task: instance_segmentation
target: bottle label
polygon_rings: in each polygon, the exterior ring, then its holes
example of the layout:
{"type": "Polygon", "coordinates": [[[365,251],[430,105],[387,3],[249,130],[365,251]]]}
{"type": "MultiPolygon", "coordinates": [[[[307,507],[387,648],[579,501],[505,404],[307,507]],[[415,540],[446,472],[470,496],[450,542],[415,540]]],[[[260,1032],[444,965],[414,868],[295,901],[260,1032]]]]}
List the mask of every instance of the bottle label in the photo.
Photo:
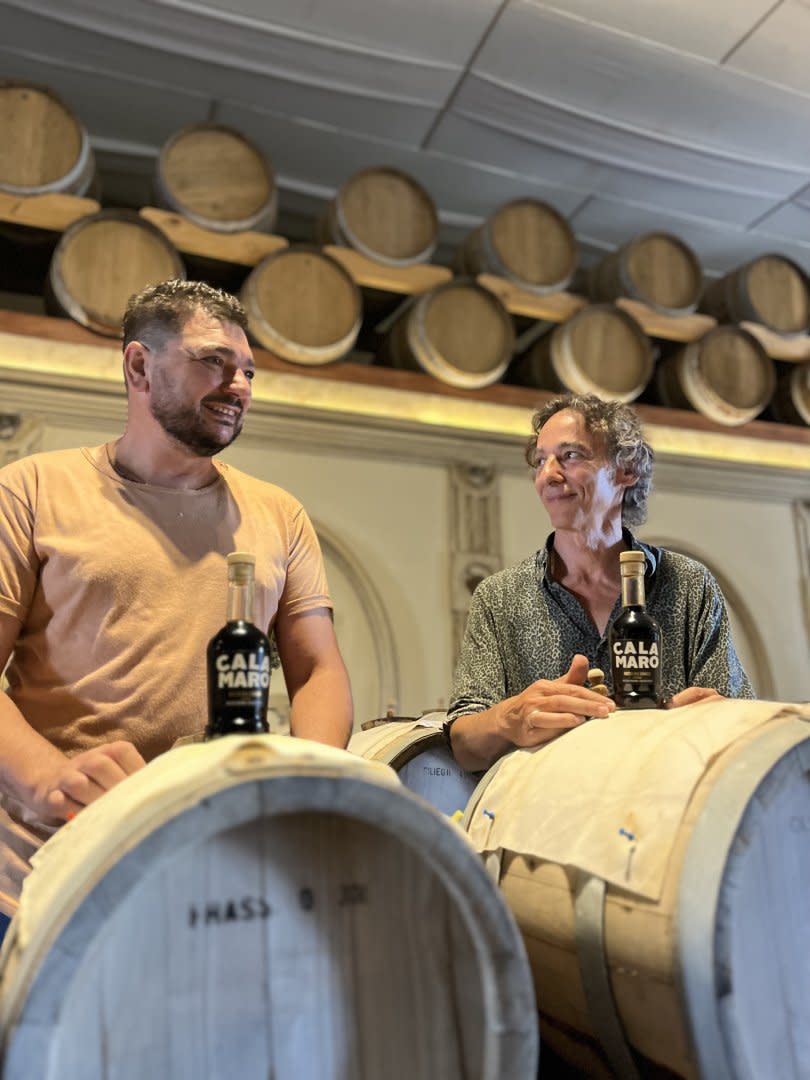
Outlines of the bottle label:
{"type": "Polygon", "coordinates": [[[615,669],[626,670],[650,670],[659,668],[659,647],[657,642],[651,642],[627,640],[621,640],[613,642],[613,661],[615,669]]]}
{"type": "Polygon", "coordinates": [[[243,654],[238,652],[230,654],[220,654],[215,660],[217,689],[268,689],[270,681],[270,657],[264,652],[262,656],[256,653],[243,654]]]}

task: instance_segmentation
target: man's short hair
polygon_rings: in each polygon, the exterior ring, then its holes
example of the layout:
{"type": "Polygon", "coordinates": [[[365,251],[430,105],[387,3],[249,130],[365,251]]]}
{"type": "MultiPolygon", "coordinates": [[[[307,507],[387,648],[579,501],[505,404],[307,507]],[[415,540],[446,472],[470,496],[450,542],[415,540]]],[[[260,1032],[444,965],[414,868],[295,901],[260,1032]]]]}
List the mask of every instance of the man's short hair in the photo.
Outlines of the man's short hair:
{"type": "Polygon", "coordinates": [[[651,490],[654,455],[651,447],[644,437],[640,421],[634,409],[622,402],[602,400],[595,395],[564,394],[551,400],[534,413],[532,420],[533,435],[528,441],[525,454],[528,465],[535,467],[534,455],[537,436],[542,428],[554,414],[566,409],[577,411],[584,417],[588,432],[602,436],[608,459],[615,469],[627,470],[636,477],[635,483],[624,490],[622,510],[622,524],[628,526],[642,525],[647,517],[647,502],[651,490]]]}
{"type": "Polygon", "coordinates": [[[148,287],[129,298],[123,321],[123,349],[132,341],[159,335],[162,340],[179,334],[189,319],[199,310],[214,318],[237,325],[246,332],[248,327],[247,313],[236,296],[202,282],[173,279],[148,287]]]}

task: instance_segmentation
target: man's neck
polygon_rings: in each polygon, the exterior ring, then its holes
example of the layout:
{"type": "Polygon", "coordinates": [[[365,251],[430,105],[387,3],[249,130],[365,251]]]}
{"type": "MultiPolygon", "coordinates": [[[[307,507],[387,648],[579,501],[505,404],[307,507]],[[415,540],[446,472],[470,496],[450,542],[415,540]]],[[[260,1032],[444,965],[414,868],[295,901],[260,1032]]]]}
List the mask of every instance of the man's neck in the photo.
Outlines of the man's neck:
{"type": "Polygon", "coordinates": [[[556,530],[551,555],[551,572],[554,579],[564,584],[610,583],[618,589],[620,585],[619,553],[627,548],[622,532],[621,524],[617,523],[600,534],[584,535],[580,532],[556,530]]]}
{"type": "Polygon", "coordinates": [[[193,454],[189,451],[169,444],[159,447],[153,446],[145,447],[126,432],[119,440],[108,445],[108,453],[112,467],[122,478],[138,483],[182,490],[197,490],[211,485],[218,478],[218,473],[211,459],[193,454]]]}

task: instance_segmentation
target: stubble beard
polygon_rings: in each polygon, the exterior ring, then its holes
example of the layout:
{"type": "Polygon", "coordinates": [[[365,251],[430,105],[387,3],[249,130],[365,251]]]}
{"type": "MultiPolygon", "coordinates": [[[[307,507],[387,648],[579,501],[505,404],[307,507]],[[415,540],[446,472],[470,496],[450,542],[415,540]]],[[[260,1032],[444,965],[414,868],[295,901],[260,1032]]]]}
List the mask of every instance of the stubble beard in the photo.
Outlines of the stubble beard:
{"type": "Polygon", "coordinates": [[[203,404],[197,408],[181,405],[173,399],[171,393],[164,388],[164,393],[153,395],[149,405],[152,415],[168,435],[196,455],[202,457],[212,457],[227,448],[237,437],[241,431],[243,420],[242,415],[235,423],[229,438],[219,438],[206,430],[204,417],[200,414],[203,404]]]}

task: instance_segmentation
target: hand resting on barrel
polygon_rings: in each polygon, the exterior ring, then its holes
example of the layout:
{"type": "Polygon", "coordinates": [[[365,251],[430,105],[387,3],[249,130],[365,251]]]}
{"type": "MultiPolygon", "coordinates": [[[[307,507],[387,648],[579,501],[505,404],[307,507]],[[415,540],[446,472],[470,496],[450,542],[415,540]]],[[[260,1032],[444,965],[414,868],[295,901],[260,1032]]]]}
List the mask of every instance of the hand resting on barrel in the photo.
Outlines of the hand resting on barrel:
{"type": "Polygon", "coordinates": [[[586,718],[606,716],[616,708],[614,703],[583,685],[588,675],[589,663],[585,656],[577,653],[565,675],[553,680],[541,679],[531,684],[520,693],[484,711],[459,717],[450,730],[455,759],[467,770],[476,771],[487,767],[502,754],[516,747],[529,748],[547,743],[582,723],[586,718]]]}
{"type": "Polygon", "coordinates": [[[724,696],[714,689],[705,687],[693,686],[685,689],[673,695],[667,704],[667,708],[674,708],[697,703],[712,699],[720,699],[724,696]]]}
{"type": "Polygon", "coordinates": [[[44,810],[46,817],[65,820],[79,812],[83,807],[95,801],[109,790],[144,766],[145,762],[138,750],[128,741],[119,740],[92,748],[70,758],[66,757],[41,779],[36,792],[36,800],[44,810]]]}

